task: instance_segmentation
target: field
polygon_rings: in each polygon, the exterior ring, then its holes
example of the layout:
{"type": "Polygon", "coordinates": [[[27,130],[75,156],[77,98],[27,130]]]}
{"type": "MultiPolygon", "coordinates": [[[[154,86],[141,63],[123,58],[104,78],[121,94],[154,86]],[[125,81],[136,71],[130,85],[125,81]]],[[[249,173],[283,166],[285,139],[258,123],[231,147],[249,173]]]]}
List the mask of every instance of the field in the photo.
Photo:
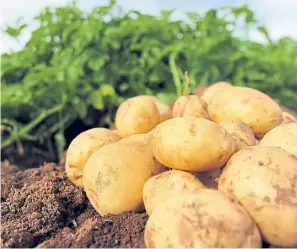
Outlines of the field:
{"type": "MultiPolygon", "coordinates": [[[[1,96],[1,247],[21,248],[81,248],[98,247],[145,248],[145,226],[149,218],[148,212],[126,212],[116,215],[100,216],[89,200],[85,191],[71,182],[65,168],[67,148],[76,136],[84,131],[96,127],[115,128],[115,116],[119,105],[129,98],[139,95],[153,95],[172,108],[175,100],[182,96],[186,83],[190,81],[188,92],[201,97],[209,85],[221,81],[230,82],[236,87],[247,87],[256,89],[270,96],[268,103],[272,98],[282,109],[275,112],[281,116],[285,111],[296,123],[297,99],[297,40],[287,37],[272,42],[265,27],[258,25],[254,14],[246,5],[236,8],[213,9],[202,15],[195,13],[185,13],[189,21],[171,20],[172,11],[164,11],[157,17],[136,12],[122,13],[117,7],[114,0],[109,5],[96,8],[90,13],[83,13],[75,4],[54,9],[47,8],[35,18],[39,23],[31,38],[21,51],[2,54],[1,96]],[[244,28],[253,27],[268,40],[264,45],[234,35],[240,17],[244,19],[244,28]],[[189,79],[183,74],[187,70],[189,79]]],[[[6,33],[17,38],[27,25],[19,24],[15,27],[7,27],[6,33]]],[[[214,156],[218,162],[228,154],[227,150],[214,156]]],[[[285,201],[287,196],[295,198],[293,190],[283,194],[285,201]]],[[[225,106],[217,104],[213,109],[223,112],[225,106]]],[[[204,160],[209,151],[196,154],[204,160]]],[[[268,248],[277,246],[264,242],[261,247],[268,248]]],[[[134,129],[132,122],[126,122],[127,130],[134,129]]],[[[276,184],[277,196],[282,189],[276,184]]],[[[256,123],[262,123],[262,116],[257,118],[256,123]]],[[[276,119],[267,120],[269,127],[276,119]]],[[[287,184],[281,177],[279,184],[287,184]]],[[[262,107],[258,102],[256,111],[262,107]]],[[[209,241],[213,246],[217,241],[209,241]]],[[[132,182],[139,180],[137,175],[132,182]]]]}

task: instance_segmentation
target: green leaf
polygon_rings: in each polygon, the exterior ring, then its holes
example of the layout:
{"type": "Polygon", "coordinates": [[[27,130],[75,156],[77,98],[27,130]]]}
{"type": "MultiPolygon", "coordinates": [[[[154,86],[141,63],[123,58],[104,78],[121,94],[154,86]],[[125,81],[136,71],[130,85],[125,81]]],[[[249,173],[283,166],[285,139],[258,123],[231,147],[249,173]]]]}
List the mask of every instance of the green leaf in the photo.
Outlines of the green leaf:
{"type": "Polygon", "coordinates": [[[104,96],[113,96],[115,95],[115,91],[112,85],[106,84],[102,84],[100,87],[100,91],[103,97],[104,96]]]}
{"type": "Polygon", "coordinates": [[[106,58],[99,58],[101,57],[89,60],[88,65],[92,70],[97,71],[104,66],[106,62],[106,58]]]}
{"type": "Polygon", "coordinates": [[[94,108],[100,110],[102,110],[104,108],[104,104],[102,94],[100,90],[96,90],[98,91],[93,92],[90,99],[91,99],[91,103],[94,108]]]}
{"type": "Polygon", "coordinates": [[[158,93],[156,96],[157,98],[163,102],[168,104],[169,103],[176,99],[177,95],[176,97],[176,94],[172,93],[170,94],[162,93],[158,93]]]}
{"type": "Polygon", "coordinates": [[[87,113],[87,104],[85,102],[78,98],[74,98],[72,102],[72,105],[75,111],[79,117],[80,119],[84,119],[86,117],[87,113]]]}
{"type": "Polygon", "coordinates": [[[25,24],[21,25],[17,27],[14,27],[16,28],[10,26],[6,27],[5,31],[4,32],[15,38],[17,38],[21,33],[23,29],[27,27],[27,26],[28,25],[25,24]]]}
{"type": "Polygon", "coordinates": [[[66,142],[63,132],[64,131],[59,131],[61,132],[56,133],[54,137],[55,139],[56,146],[57,148],[58,158],[61,159],[64,153],[66,142]]]}

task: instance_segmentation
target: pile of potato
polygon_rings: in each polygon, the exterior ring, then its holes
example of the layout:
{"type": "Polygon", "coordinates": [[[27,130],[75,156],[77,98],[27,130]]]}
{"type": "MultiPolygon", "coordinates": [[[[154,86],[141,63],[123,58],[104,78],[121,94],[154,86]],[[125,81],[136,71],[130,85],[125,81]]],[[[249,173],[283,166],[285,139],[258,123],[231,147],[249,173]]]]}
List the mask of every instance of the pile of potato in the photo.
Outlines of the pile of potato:
{"type": "Polygon", "coordinates": [[[118,109],[115,119],[115,130],[103,128],[93,128],[78,135],[69,146],[66,157],[66,173],[70,180],[85,191],[90,202],[100,215],[119,214],[128,211],[140,212],[146,210],[149,216],[145,229],[144,238],[146,246],[150,248],[237,247],[261,248],[263,240],[275,246],[284,247],[297,247],[297,122],[285,122],[282,111],[278,104],[266,94],[251,88],[235,86],[225,82],[219,82],[209,87],[202,96],[184,94],[175,101],[172,108],[153,96],[137,96],[124,101],[118,109]]]}

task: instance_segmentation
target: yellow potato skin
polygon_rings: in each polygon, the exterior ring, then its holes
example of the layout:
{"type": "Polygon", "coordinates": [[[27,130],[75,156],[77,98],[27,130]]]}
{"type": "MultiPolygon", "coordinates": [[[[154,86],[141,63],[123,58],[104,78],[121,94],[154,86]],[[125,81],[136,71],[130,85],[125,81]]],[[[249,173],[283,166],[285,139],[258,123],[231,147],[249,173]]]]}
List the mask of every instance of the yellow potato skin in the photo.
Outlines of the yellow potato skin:
{"type": "Polygon", "coordinates": [[[236,151],[238,151],[248,146],[252,146],[257,144],[257,143],[256,139],[252,130],[249,126],[244,123],[237,120],[234,120],[228,119],[219,123],[220,126],[224,128],[227,132],[229,132],[234,139],[236,143],[236,151]]]}
{"type": "Polygon", "coordinates": [[[123,138],[132,135],[137,134],[146,133],[153,129],[160,121],[160,114],[156,105],[150,98],[146,98],[139,96],[125,100],[119,107],[116,113],[115,120],[115,126],[119,134],[123,138]]]}
{"type": "Polygon", "coordinates": [[[143,202],[143,187],[145,183],[150,177],[163,171],[164,167],[153,158],[152,150],[148,134],[138,134],[130,138],[126,138],[119,142],[107,145],[99,149],[89,158],[84,169],[83,176],[83,183],[88,198],[92,205],[101,216],[109,214],[119,214],[126,211],[141,211],[144,209],[143,202]]]}
{"type": "Polygon", "coordinates": [[[75,137],[69,146],[66,155],[66,160],[65,167],[66,173],[71,182],[80,187],[83,187],[82,178],[83,169],[89,157],[97,150],[104,145],[119,141],[121,139],[119,135],[112,131],[105,128],[93,128],[79,134],[76,138],[75,137]]]}
{"type": "Polygon", "coordinates": [[[164,165],[170,168],[196,172],[215,170],[225,165],[228,160],[235,151],[235,142],[231,136],[221,127],[217,124],[211,121],[202,118],[192,117],[176,117],[163,122],[154,129],[153,136],[153,152],[156,159],[164,165]]]}
{"type": "Polygon", "coordinates": [[[214,94],[227,88],[228,87],[232,87],[232,83],[231,85],[230,83],[221,81],[222,82],[218,82],[211,85],[205,90],[202,96],[202,99],[208,104],[210,100],[214,94]]]}
{"type": "Polygon", "coordinates": [[[263,137],[259,143],[259,145],[266,146],[280,147],[281,148],[293,154],[297,157],[297,123],[287,123],[276,127],[270,131],[263,137]]]}
{"type": "Polygon", "coordinates": [[[251,127],[256,137],[261,138],[269,131],[282,123],[282,112],[278,104],[267,95],[255,89],[237,86],[235,87],[229,87],[214,94],[208,103],[208,112],[211,118],[214,122],[219,123],[228,118],[241,121],[251,127]]]}
{"type": "Polygon", "coordinates": [[[144,204],[147,214],[150,215],[156,206],[163,202],[165,200],[177,194],[204,188],[204,185],[193,175],[184,171],[178,170],[171,170],[162,173],[151,178],[145,183],[143,190],[143,196],[144,204]]]}
{"type": "Polygon", "coordinates": [[[173,117],[193,116],[202,118],[209,119],[209,116],[206,107],[205,103],[196,95],[183,95],[178,98],[175,102],[173,108],[173,117]]]}
{"type": "Polygon", "coordinates": [[[194,191],[175,195],[165,201],[156,207],[150,216],[145,227],[144,239],[147,248],[242,248],[246,247],[251,248],[261,248],[261,237],[257,226],[244,209],[238,204],[230,200],[222,193],[216,190],[208,189],[202,189],[194,191]]]}
{"type": "Polygon", "coordinates": [[[297,247],[297,158],[293,155],[280,148],[275,147],[253,146],[241,150],[232,156],[224,170],[219,180],[218,190],[229,196],[229,198],[237,200],[246,210],[257,224],[265,240],[275,246],[288,247],[297,247]]]}

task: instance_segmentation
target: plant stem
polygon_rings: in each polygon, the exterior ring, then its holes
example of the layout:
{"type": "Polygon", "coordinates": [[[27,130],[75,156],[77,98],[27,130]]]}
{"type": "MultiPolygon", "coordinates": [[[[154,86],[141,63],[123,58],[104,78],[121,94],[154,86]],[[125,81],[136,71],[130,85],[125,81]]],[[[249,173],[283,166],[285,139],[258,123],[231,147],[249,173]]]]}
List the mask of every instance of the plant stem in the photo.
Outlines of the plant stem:
{"type": "Polygon", "coordinates": [[[177,52],[172,52],[169,57],[169,62],[170,68],[173,78],[176,89],[176,92],[177,96],[180,96],[182,92],[181,88],[181,84],[180,79],[178,75],[178,72],[176,66],[175,59],[177,55],[177,52]]]}
{"type": "Polygon", "coordinates": [[[50,109],[42,111],[36,118],[18,132],[17,132],[10,136],[11,137],[2,143],[2,148],[9,146],[20,138],[25,137],[29,137],[34,138],[34,137],[29,135],[28,133],[37,125],[44,119],[50,115],[51,115],[57,112],[63,108],[63,105],[60,104],[50,109]]]}

